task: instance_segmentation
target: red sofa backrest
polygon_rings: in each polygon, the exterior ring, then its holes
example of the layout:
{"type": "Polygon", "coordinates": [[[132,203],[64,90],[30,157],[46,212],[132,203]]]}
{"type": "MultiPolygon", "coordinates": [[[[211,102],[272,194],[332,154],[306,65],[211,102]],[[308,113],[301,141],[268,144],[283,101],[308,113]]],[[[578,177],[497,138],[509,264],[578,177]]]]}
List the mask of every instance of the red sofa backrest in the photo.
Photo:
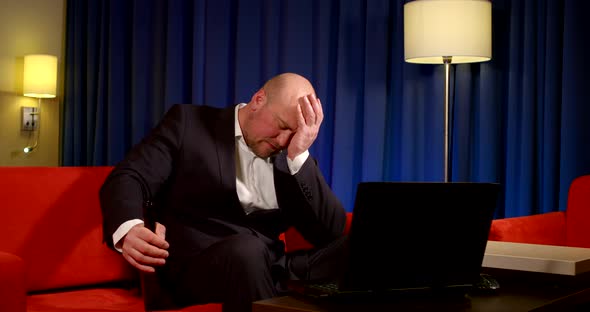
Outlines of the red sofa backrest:
{"type": "Polygon", "coordinates": [[[581,247],[590,248],[590,175],[584,175],[573,180],[569,188],[567,208],[565,212],[566,216],[566,238],[568,246],[581,247]]]}
{"type": "Polygon", "coordinates": [[[2,222],[0,229],[0,250],[17,255],[25,261],[27,276],[27,289],[31,291],[102,283],[136,278],[136,272],[122,257],[102,243],[102,218],[99,205],[98,191],[112,167],[0,167],[0,214],[2,222]]]}

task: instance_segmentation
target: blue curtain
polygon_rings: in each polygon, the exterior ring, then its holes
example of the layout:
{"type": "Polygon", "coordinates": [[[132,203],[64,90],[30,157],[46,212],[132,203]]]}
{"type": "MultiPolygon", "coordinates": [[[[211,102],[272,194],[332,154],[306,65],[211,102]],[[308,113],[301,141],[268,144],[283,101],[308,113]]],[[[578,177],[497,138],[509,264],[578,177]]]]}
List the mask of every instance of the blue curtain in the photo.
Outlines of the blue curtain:
{"type": "MultiPolygon", "coordinates": [[[[67,4],[65,97],[64,101],[63,166],[113,165],[153,127],[171,105],[179,103],[225,107],[249,100],[252,94],[269,78],[281,72],[296,72],[310,78],[324,106],[325,120],[318,138],[311,150],[330,184],[347,209],[352,210],[357,182],[365,181],[441,181],[443,177],[443,124],[444,66],[404,63],[403,40],[403,7],[405,0],[287,0],[176,0],[162,1],[68,0],[67,4]]],[[[590,38],[590,22],[584,15],[590,8],[589,1],[565,0],[493,0],[493,59],[487,63],[454,65],[451,70],[452,140],[452,181],[500,182],[505,190],[496,217],[518,216],[566,209],[568,184],[576,177],[590,172],[590,102],[583,83],[590,67],[583,57],[590,54],[585,38],[590,38]]]]}

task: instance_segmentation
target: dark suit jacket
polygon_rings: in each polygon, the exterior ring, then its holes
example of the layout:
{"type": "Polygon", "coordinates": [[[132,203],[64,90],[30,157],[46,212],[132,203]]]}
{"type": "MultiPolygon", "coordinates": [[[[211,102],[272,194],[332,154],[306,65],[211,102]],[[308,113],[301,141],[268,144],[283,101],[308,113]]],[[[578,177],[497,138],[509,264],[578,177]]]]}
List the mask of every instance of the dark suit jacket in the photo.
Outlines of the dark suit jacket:
{"type": "Polygon", "coordinates": [[[291,175],[287,166],[286,153],[279,154],[274,160],[274,180],[278,202],[280,209],[268,214],[260,213],[256,217],[246,216],[239,202],[236,191],[234,107],[222,109],[185,104],[172,106],[156,128],[129,152],[126,158],[117,165],[105,182],[100,192],[100,198],[104,221],[104,240],[112,248],[112,234],[123,222],[133,219],[142,219],[142,200],[149,197],[157,203],[158,219],[167,227],[166,238],[170,245],[170,259],[179,254],[199,252],[222,238],[232,234],[247,232],[260,234],[276,241],[279,234],[291,225],[296,226],[306,239],[317,246],[321,246],[342,235],[345,222],[344,209],[325,181],[314,159],[310,156],[296,175],[291,175]]]}

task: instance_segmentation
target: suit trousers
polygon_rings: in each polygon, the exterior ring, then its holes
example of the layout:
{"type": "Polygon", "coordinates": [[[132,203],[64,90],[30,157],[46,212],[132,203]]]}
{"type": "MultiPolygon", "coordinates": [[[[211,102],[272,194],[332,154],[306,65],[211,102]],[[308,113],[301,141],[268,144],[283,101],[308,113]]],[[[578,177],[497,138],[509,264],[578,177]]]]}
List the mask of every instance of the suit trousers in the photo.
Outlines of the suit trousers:
{"type": "Polygon", "coordinates": [[[170,282],[175,299],[178,305],[183,306],[201,303],[218,302],[223,304],[223,312],[244,312],[251,311],[251,305],[253,301],[270,298],[287,291],[286,283],[289,279],[308,280],[325,280],[338,278],[344,270],[347,253],[347,237],[343,236],[322,248],[286,254],[268,243],[268,238],[256,234],[237,234],[229,236],[212,245],[200,253],[186,257],[181,261],[176,261],[171,269],[174,273],[170,282]]]}

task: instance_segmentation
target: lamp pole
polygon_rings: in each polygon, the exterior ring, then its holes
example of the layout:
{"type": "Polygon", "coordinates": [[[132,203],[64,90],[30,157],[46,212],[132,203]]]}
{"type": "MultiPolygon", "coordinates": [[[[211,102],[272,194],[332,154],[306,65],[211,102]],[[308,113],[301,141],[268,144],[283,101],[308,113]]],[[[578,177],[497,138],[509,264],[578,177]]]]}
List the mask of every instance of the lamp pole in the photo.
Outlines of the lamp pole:
{"type": "Polygon", "coordinates": [[[450,67],[452,60],[452,56],[443,56],[443,61],[445,68],[445,89],[444,94],[445,98],[444,103],[444,182],[450,182],[450,132],[450,105],[450,67]]]}

